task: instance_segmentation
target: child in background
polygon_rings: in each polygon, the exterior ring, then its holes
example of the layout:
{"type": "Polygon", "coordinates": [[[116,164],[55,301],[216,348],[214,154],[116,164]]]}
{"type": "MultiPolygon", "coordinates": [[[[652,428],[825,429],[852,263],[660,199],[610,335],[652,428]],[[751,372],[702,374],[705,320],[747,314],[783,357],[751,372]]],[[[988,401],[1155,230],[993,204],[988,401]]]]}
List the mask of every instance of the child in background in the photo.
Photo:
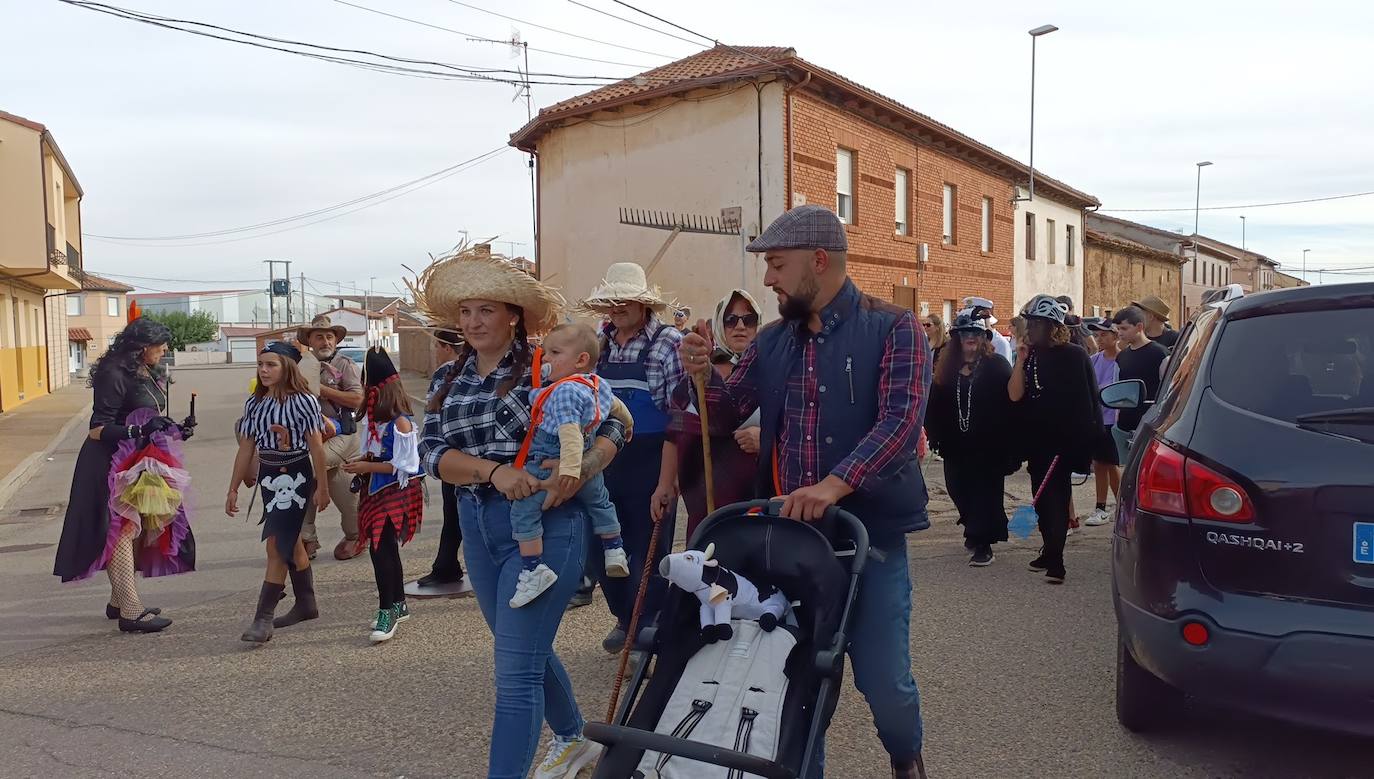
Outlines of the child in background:
{"type": "MultiPolygon", "coordinates": [[[[619,420],[631,431],[633,422],[629,411],[606,384],[586,372],[598,363],[599,345],[595,332],[583,324],[565,324],[554,329],[543,340],[541,380],[544,386],[531,390],[531,421],[515,467],[522,468],[542,480],[551,475],[542,467],[543,460],[557,458],[561,491],[565,494],[581,479],[582,458],[593,442],[589,434],[608,416],[619,420]]],[[[523,565],[510,606],[516,609],[528,604],[555,583],[558,577],[542,560],[542,514],[547,493],[540,491],[511,505],[511,519],[514,539],[518,542],[523,565]]],[[[618,578],[630,575],[617,517],[600,473],[584,480],[575,495],[591,517],[593,531],[601,538],[607,575],[618,578]]]]}
{"type": "Polygon", "coordinates": [[[399,622],[410,618],[404,592],[400,547],[411,540],[422,522],[424,491],[418,449],[418,432],[412,420],[410,403],[395,366],[384,349],[375,346],[366,353],[364,375],[366,417],[361,427],[363,459],[345,463],[341,468],[355,476],[354,488],[359,494],[359,536],[368,545],[379,595],[379,606],[370,637],[372,643],[384,642],[393,637],[399,622]]]}

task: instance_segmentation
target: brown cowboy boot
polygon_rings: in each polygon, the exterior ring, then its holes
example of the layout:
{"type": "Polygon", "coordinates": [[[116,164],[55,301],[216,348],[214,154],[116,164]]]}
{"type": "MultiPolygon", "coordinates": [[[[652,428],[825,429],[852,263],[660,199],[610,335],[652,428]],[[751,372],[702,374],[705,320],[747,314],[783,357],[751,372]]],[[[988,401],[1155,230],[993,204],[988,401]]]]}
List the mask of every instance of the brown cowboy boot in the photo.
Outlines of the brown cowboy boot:
{"type": "Polygon", "coordinates": [[[273,623],[275,628],[282,628],[291,626],[303,621],[315,619],[319,616],[313,581],[313,567],[307,567],[303,569],[289,571],[291,586],[295,599],[292,608],[284,615],[275,619],[273,623]]]}
{"type": "Polygon", "coordinates": [[[276,605],[283,596],[285,588],[285,584],[275,584],[264,581],[261,588],[260,595],[254,619],[248,630],[241,635],[241,641],[257,643],[264,643],[270,640],[273,634],[273,615],[276,605]]]}
{"type": "Polygon", "coordinates": [[[912,760],[892,764],[893,779],[927,779],[927,775],[925,770],[922,756],[919,754],[912,760]]]}

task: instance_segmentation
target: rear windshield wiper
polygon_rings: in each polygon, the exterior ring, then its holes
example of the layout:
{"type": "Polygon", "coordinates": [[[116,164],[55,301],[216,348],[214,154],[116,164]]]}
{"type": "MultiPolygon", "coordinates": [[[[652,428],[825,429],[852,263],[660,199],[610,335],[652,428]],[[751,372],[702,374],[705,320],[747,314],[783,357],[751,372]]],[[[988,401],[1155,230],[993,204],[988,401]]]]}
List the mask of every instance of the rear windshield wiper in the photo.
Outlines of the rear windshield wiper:
{"type": "Polygon", "coordinates": [[[1374,407],[1358,407],[1353,408],[1323,412],[1310,413],[1297,416],[1295,420],[1298,424],[1310,423],[1374,424],[1374,407]]]}

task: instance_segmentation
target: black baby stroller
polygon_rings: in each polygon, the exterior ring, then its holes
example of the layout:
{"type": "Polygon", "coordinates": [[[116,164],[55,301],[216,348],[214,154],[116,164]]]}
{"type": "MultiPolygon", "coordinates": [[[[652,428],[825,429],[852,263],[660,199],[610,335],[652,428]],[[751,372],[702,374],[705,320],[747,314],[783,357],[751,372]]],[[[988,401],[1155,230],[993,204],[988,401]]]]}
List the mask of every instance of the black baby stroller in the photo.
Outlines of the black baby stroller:
{"type": "Polygon", "coordinates": [[[786,684],[776,725],[776,757],[768,759],[723,745],[707,744],[656,731],[689,661],[706,645],[701,636],[699,600],[693,594],[672,586],[659,617],[637,634],[635,648],[647,654],[627,682],[627,690],[612,723],[587,723],[586,736],[606,746],[594,776],[598,779],[628,779],[649,774],[639,772],[646,752],[657,753],[660,767],[669,758],[679,764],[678,776],[691,776],[690,760],[730,769],[729,777],[759,776],[769,779],[807,779],[820,773],[814,755],[836,707],[842,680],[848,623],[868,551],[868,535],[862,523],[850,513],[833,508],[815,525],[778,516],[782,501],[757,500],[728,505],[707,516],[687,546],[700,551],[713,542],[720,564],[759,585],[777,587],[793,604],[796,643],[783,668],[786,684]]]}

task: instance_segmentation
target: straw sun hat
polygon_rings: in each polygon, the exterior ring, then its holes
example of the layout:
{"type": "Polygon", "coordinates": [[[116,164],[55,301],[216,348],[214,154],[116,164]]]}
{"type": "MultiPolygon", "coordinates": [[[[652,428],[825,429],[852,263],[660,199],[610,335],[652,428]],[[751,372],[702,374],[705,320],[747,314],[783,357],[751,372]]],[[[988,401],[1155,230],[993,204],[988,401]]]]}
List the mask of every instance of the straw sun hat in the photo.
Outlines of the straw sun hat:
{"type": "Polygon", "coordinates": [[[484,245],[462,247],[454,253],[436,260],[413,281],[407,280],[407,285],[414,295],[417,309],[436,325],[433,329],[454,330],[458,324],[460,304],[467,300],[490,300],[520,307],[523,311],[526,330],[532,335],[543,334],[561,323],[565,302],[559,293],[518,268],[501,255],[490,253],[484,245]]]}
{"type": "Polygon", "coordinates": [[[613,263],[607,270],[604,278],[577,307],[582,313],[604,313],[606,309],[615,307],[626,302],[640,302],[657,313],[661,313],[672,304],[657,286],[649,287],[644,268],[635,262],[613,263]]]}

